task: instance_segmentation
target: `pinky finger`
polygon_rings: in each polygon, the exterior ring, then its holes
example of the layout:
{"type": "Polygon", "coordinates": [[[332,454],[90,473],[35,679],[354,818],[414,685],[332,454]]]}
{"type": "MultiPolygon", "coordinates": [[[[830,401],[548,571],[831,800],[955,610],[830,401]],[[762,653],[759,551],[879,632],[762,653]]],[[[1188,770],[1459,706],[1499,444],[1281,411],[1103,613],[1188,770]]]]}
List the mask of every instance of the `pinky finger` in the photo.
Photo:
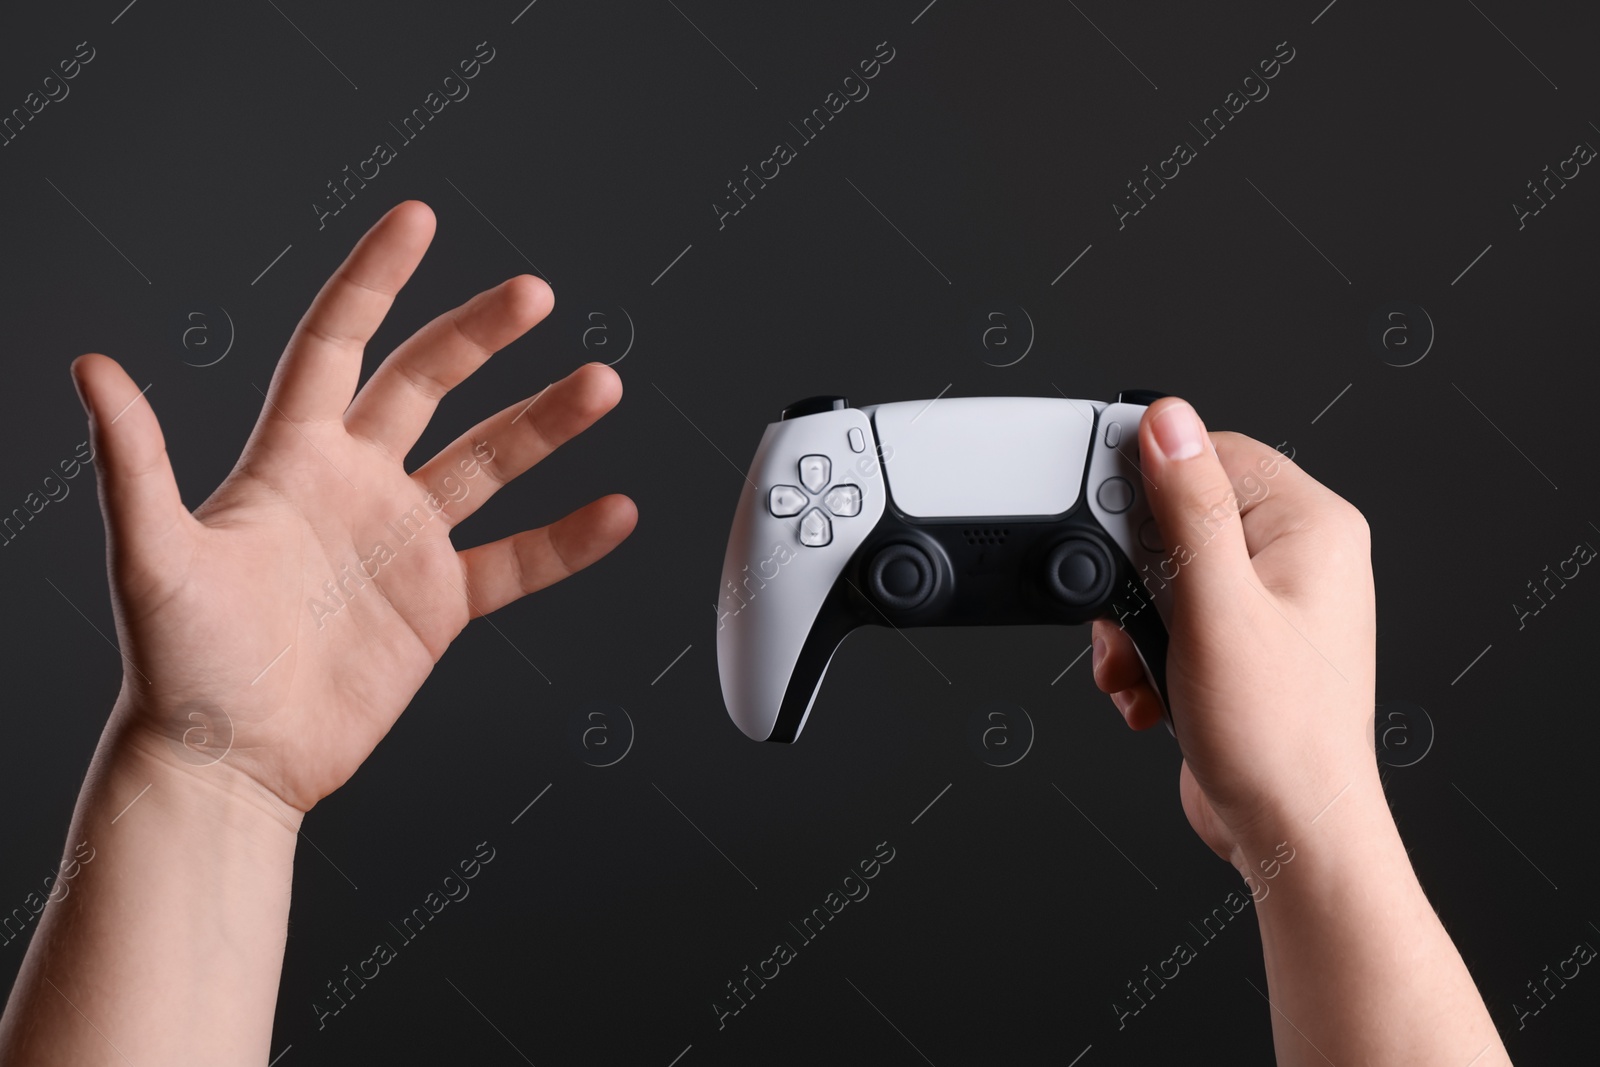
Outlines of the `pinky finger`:
{"type": "Polygon", "coordinates": [[[614,494],[596,500],[550,525],[458,552],[466,579],[466,593],[472,618],[488,614],[528,594],[557,583],[605,556],[631,533],[637,521],[636,507],[628,497],[614,494]]]}
{"type": "Polygon", "coordinates": [[[1130,728],[1139,731],[1146,730],[1163,721],[1163,709],[1159,697],[1148,682],[1141,682],[1135,686],[1112,693],[1111,698],[1130,728]]]}
{"type": "Polygon", "coordinates": [[[1129,726],[1136,730],[1148,729],[1163,719],[1162,704],[1147,679],[1142,662],[1128,633],[1105,619],[1096,619],[1093,626],[1095,643],[1101,651],[1094,666],[1095,684],[1109,695],[1129,726]]]}

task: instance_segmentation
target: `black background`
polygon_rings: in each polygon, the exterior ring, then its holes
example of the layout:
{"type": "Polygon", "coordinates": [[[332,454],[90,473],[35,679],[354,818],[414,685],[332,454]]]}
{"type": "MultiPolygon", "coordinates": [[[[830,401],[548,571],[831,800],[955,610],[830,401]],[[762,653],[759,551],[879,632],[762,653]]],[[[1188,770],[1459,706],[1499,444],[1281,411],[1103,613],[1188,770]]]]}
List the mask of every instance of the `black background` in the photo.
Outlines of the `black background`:
{"type": "MultiPolygon", "coordinates": [[[[1146,1063],[1199,1054],[1271,1061],[1259,940],[1248,912],[1207,945],[1190,930],[1240,882],[1190,831],[1177,804],[1178,751],[1164,730],[1131,736],[1089,679],[1085,630],[1017,629],[858,632],[841,650],[799,745],[752,744],[726,719],[715,672],[713,592],[741,474],[766,423],[796,397],[836,391],[864,403],[957,394],[1112,396],[1143,386],[1189,396],[1209,422],[1279,444],[1369,517],[1379,592],[1379,703],[1402,706],[1385,780],[1414,863],[1519,1063],[1585,1059],[1600,979],[1583,974],[1518,1030],[1526,983],[1600,935],[1593,850],[1593,663],[1600,578],[1587,569],[1519,631],[1513,604],[1582,540],[1596,546],[1593,291],[1598,190],[1588,167],[1520,230],[1512,203],[1581,141],[1597,143],[1592,8],[1570,3],[1042,5],[662,3],[248,4],[110,0],[7,12],[0,38],[0,111],[7,113],[84,39],[97,55],[0,156],[0,267],[6,324],[0,510],[9,515],[86,435],[66,366],[80,351],[107,351],[150,388],[187,502],[196,506],[233,465],[283,342],[317,288],[372,220],[405,197],[426,200],[440,216],[435,244],[368,353],[368,367],[431,316],[535,262],[558,294],[554,315],[452,394],[414,456],[421,460],[476,420],[592,359],[616,360],[628,395],[604,423],[499,496],[462,533],[472,544],[544,522],[608,490],[630,493],[642,512],[635,536],[594,569],[470,627],[366,766],[305,820],[273,1055],[296,1062],[920,1063],[1146,1063]],[[496,858],[395,962],[320,1030],[311,1004],[483,840],[496,858]],[[896,859],[721,1031],[710,1003],[883,840],[896,859]],[[483,40],[496,52],[476,81],[322,230],[310,205],[483,40]],[[711,206],[884,40],[895,51],[870,88],[722,229],[711,206]],[[1285,40],[1295,59],[1123,229],[1110,205],[1285,40]],[[1025,760],[997,769],[967,745],[971,715],[996,701],[1026,709],[1037,734],[1025,760]],[[601,769],[567,738],[574,716],[618,705],[637,731],[626,759],[601,769]],[[1199,957],[1120,1031],[1112,1001],[1185,939],[1199,957]],[[1420,363],[1426,327],[1410,312],[1411,348],[1370,344],[1370,322],[1395,300],[1422,306],[1438,336],[1420,363]]],[[[81,776],[118,685],[98,511],[87,473],[0,550],[6,616],[0,901],[9,910],[53,870],[81,776]]],[[[0,949],[8,976],[22,958],[20,939],[0,949]]]]}

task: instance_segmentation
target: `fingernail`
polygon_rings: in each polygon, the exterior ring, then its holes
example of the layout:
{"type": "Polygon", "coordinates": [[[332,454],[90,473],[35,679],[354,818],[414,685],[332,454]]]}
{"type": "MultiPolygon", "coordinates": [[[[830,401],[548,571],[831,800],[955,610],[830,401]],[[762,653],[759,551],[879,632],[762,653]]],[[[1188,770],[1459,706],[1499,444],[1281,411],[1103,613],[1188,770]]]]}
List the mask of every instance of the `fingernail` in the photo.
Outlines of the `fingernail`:
{"type": "Polygon", "coordinates": [[[1097,673],[1098,668],[1104,657],[1106,650],[1105,642],[1099,638],[1095,638],[1092,643],[1091,661],[1092,671],[1097,673]]]}
{"type": "Polygon", "coordinates": [[[1183,460],[1199,455],[1207,440],[1202,423],[1193,408],[1186,402],[1180,400],[1165,407],[1157,417],[1152,429],[1156,444],[1168,460],[1183,460]]]}

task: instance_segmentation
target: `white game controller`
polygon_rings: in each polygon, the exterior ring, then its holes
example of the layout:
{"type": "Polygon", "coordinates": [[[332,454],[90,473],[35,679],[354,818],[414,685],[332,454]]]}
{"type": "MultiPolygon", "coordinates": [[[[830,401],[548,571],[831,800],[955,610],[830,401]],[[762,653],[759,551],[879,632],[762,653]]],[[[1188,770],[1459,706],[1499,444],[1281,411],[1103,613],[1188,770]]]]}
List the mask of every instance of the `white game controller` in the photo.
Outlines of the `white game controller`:
{"type": "Polygon", "coordinates": [[[814,397],[785,409],[779,421],[768,426],[751,465],[731,530],[717,603],[719,672],[724,699],[733,721],[753,740],[793,742],[805,726],[829,663],[845,636],[862,624],[895,626],[1076,623],[1113,616],[1133,639],[1154,688],[1166,705],[1165,671],[1170,588],[1159,576],[1163,545],[1149,509],[1138,464],[1138,421],[1157,393],[1124,391],[1115,403],[1036,397],[942,398],[853,408],[841,397],[814,397]]]}

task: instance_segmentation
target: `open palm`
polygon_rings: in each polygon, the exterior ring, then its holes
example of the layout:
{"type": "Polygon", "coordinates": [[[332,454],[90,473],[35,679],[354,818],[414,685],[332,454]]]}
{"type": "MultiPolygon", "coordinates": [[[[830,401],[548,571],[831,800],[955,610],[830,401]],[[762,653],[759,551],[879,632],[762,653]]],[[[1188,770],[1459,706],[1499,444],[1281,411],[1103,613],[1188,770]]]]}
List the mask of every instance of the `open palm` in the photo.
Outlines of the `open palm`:
{"type": "Polygon", "coordinates": [[[357,393],[364,348],[432,240],[435,219],[426,205],[406,201],[378,221],[324,286],[292,336],[273,377],[260,418],[233,472],[192,515],[182,504],[155,414],[121,367],[103,355],[80,356],[72,371],[93,423],[117,625],[125,658],[123,695],[110,728],[193,766],[215,765],[246,776],[285,803],[303,812],[347,780],[394,723],[447,647],[469,620],[560,580],[605,555],[632,531],[637,513],[626,496],[605,496],[550,525],[459,552],[451,543],[451,530],[503,486],[609,411],[621,396],[620,380],[609,368],[593,363],[486,419],[409,474],[403,464],[444,394],[549,313],[554,297],[544,281],[517,276],[435,319],[394,350],[357,393]]]}

